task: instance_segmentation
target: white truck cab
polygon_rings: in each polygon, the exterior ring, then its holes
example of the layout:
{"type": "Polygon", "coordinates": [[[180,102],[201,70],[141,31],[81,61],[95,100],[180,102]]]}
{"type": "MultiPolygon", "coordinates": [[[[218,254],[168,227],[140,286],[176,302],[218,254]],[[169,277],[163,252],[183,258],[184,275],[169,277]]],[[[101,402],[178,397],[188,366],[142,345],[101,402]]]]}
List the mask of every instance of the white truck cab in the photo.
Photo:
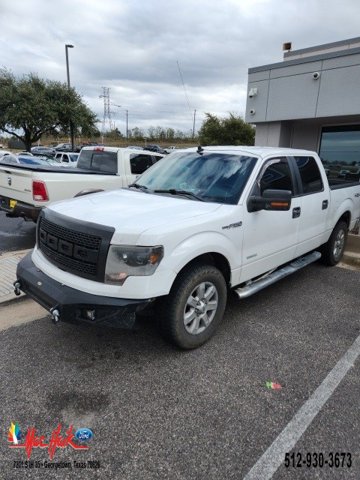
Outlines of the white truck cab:
{"type": "Polygon", "coordinates": [[[354,228],[360,217],[360,182],[345,182],[341,179],[328,179],[318,155],[311,151],[287,149],[231,146],[227,147],[200,147],[171,154],[152,167],[127,188],[83,197],[51,205],[41,212],[37,227],[37,244],[33,252],[20,262],[17,273],[16,292],[24,291],[52,312],[53,320],[80,321],[96,324],[115,322],[125,325],[132,324],[136,312],[153,303],[165,334],[177,346],[186,349],[198,347],[211,337],[222,319],[229,289],[235,290],[241,300],[322,257],[327,265],[339,263],[344,250],[348,230],[354,228]]]}

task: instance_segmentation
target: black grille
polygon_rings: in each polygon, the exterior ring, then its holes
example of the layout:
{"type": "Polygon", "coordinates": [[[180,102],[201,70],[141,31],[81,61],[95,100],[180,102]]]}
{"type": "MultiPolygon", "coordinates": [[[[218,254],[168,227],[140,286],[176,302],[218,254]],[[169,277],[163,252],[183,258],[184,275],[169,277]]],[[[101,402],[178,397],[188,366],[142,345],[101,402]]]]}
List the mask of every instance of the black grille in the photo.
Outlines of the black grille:
{"type": "Polygon", "coordinates": [[[43,244],[41,244],[41,250],[45,256],[57,263],[67,267],[67,269],[83,273],[85,273],[89,275],[96,276],[97,272],[96,265],[87,263],[73,259],[74,258],[67,257],[54,251],[43,244]]]}
{"type": "Polygon", "coordinates": [[[87,247],[91,249],[99,250],[101,243],[101,237],[79,232],[66,228],[60,226],[53,223],[49,221],[42,217],[40,228],[44,229],[47,232],[57,237],[70,242],[74,244],[81,245],[87,247]]]}
{"type": "Polygon", "coordinates": [[[103,281],[104,276],[107,253],[114,229],[107,227],[80,221],[76,221],[50,211],[45,209],[41,214],[38,223],[38,246],[46,258],[52,263],[64,270],[82,277],[89,278],[98,281],[103,281]]]}

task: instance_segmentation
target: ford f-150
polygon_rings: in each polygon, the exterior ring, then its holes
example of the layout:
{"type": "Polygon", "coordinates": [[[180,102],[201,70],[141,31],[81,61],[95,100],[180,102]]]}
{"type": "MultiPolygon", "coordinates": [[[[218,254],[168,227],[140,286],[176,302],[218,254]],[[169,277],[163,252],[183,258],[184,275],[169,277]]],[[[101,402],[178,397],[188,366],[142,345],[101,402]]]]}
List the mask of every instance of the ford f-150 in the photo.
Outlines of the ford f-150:
{"type": "Polygon", "coordinates": [[[340,178],[330,185],[319,157],[315,152],[291,149],[248,147],[200,147],[171,154],[142,175],[132,186],[115,191],[98,193],[54,204],[42,211],[37,226],[37,243],[34,250],[18,264],[15,293],[25,292],[50,311],[55,323],[61,320],[74,322],[131,324],[136,313],[152,303],[165,336],[184,350],[198,347],[212,336],[222,319],[226,305],[228,292],[231,288],[243,299],[320,258],[328,265],[335,265],[341,260],[348,231],[357,225],[360,215],[360,182],[344,183],[340,178]]]}

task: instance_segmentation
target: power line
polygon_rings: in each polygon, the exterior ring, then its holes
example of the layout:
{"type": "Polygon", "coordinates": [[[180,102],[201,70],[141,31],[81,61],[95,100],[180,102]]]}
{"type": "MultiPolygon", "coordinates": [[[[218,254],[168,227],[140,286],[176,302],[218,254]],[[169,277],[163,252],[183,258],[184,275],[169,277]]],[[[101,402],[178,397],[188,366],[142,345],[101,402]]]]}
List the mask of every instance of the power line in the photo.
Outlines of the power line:
{"type": "MultiPolygon", "coordinates": [[[[190,113],[192,110],[190,106],[189,98],[188,97],[186,88],[182,73],[179,62],[177,59],[177,64],[179,72],[179,73],[183,87],[185,96],[190,113]]],[[[196,113],[196,109],[194,109],[193,114],[193,120],[192,133],[193,139],[195,136],[195,129],[196,113]]]]}
{"type": "Polygon", "coordinates": [[[177,59],[177,64],[181,81],[183,86],[185,96],[188,106],[190,113],[192,109],[191,110],[189,99],[187,93],[186,87],[184,81],[182,73],[179,62],[177,59]]]}
{"type": "MultiPolygon", "coordinates": [[[[141,114],[150,115],[154,113],[163,113],[176,114],[180,114],[185,113],[185,111],[181,110],[151,110],[150,108],[150,113],[147,113],[142,110],[143,111],[131,109],[131,112],[134,113],[141,114]]],[[[186,114],[187,114],[187,110],[186,109],[186,114]]],[[[115,106],[117,105],[113,104],[111,105],[115,105],[115,106]]],[[[126,108],[122,109],[125,110],[125,109],[126,108]]],[[[114,113],[113,111],[112,113],[114,113]]]]}

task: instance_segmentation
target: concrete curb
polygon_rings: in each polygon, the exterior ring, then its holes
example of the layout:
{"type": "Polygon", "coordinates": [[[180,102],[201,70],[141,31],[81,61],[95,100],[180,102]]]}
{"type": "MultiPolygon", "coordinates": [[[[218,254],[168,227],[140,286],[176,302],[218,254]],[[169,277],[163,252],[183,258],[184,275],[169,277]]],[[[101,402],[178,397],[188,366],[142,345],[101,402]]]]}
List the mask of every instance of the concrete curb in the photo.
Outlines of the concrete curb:
{"type": "Polygon", "coordinates": [[[360,234],[349,234],[348,236],[347,243],[343,258],[342,263],[353,267],[360,268],[360,234]]]}
{"type": "Polygon", "coordinates": [[[360,254],[360,234],[349,234],[348,236],[346,248],[346,251],[349,251],[355,253],[360,254]]]}
{"type": "Polygon", "coordinates": [[[360,254],[352,252],[345,252],[342,261],[343,263],[357,267],[359,267],[360,269],[360,254]]]}
{"type": "MultiPolygon", "coordinates": [[[[12,251],[4,253],[0,255],[0,305],[7,304],[12,301],[18,298],[13,292],[13,283],[16,279],[16,270],[18,262],[31,250],[29,248],[28,250],[12,251]]],[[[20,296],[24,296],[23,292],[20,296]]]]}

